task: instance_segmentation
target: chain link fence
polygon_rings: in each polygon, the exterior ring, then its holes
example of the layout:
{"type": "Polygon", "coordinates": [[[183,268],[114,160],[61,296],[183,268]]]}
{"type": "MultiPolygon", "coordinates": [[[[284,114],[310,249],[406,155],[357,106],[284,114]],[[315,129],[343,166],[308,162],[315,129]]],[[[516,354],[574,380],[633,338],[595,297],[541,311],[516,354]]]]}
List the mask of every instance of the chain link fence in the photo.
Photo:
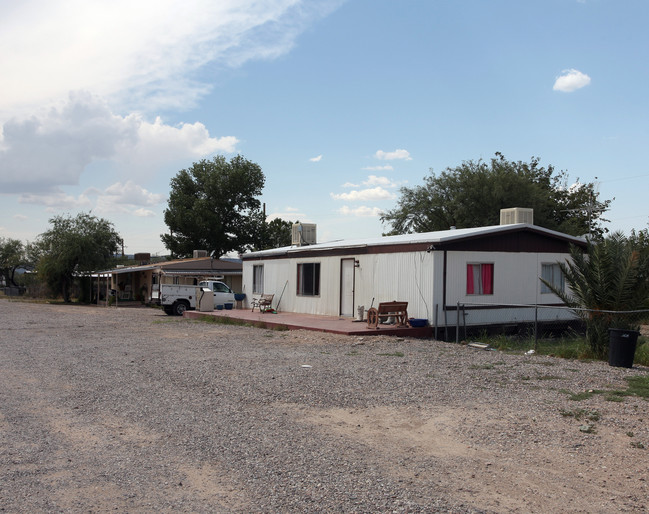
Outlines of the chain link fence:
{"type": "Polygon", "coordinates": [[[497,304],[459,303],[436,311],[435,338],[449,341],[479,341],[497,338],[509,338],[512,342],[523,341],[529,346],[532,342],[534,349],[542,341],[557,341],[563,339],[592,338],[594,331],[602,332],[597,337],[608,338],[608,328],[636,329],[649,322],[649,310],[623,311],[613,311],[578,309],[561,306],[518,304],[497,304]]]}

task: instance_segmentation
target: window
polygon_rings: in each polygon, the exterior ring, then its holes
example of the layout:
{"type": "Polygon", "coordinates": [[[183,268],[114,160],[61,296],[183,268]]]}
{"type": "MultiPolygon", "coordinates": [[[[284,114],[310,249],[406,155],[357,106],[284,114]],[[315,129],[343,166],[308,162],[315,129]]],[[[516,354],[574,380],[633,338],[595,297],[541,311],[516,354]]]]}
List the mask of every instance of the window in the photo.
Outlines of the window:
{"type": "Polygon", "coordinates": [[[230,293],[231,291],[229,287],[225,284],[224,283],[216,282],[215,284],[214,282],[214,287],[213,291],[215,292],[224,293],[230,293]]]}
{"type": "Polygon", "coordinates": [[[319,296],[320,274],[320,263],[303,263],[298,265],[297,272],[297,294],[301,296],[319,296]]]}
{"type": "Polygon", "coordinates": [[[263,294],[264,288],[263,289],[264,277],[264,265],[253,265],[253,294],[263,294]]]}
{"type": "MultiPolygon", "coordinates": [[[[542,264],[541,277],[550,284],[560,291],[564,291],[565,287],[565,279],[558,263],[552,264],[542,264]]],[[[551,289],[543,282],[541,282],[541,293],[544,294],[552,293],[551,289]]]]}
{"type": "Polygon", "coordinates": [[[493,294],[493,263],[479,263],[477,264],[467,264],[467,294],[472,295],[489,295],[493,294]]]}

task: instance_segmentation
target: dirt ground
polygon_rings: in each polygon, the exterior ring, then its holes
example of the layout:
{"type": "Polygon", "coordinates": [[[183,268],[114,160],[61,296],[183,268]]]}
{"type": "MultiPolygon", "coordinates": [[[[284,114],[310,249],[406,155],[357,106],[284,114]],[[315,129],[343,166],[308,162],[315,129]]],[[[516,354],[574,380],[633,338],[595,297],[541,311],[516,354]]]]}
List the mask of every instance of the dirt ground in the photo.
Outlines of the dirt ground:
{"type": "Polygon", "coordinates": [[[446,343],[382,337],[355,338],[306,332],[282,332],[202,323],[167,317],[152,309],[115,309],[19,304],[0,300],[0,420],[0,510],[7,512],[252,512],[649,512],[649,401],[632,396],[616,402],[604,392],[626,387],[625,377],[648,374],[647,368],[620,369],[598,362],[588,363],[534,356],[510,355],[446,343]]]}

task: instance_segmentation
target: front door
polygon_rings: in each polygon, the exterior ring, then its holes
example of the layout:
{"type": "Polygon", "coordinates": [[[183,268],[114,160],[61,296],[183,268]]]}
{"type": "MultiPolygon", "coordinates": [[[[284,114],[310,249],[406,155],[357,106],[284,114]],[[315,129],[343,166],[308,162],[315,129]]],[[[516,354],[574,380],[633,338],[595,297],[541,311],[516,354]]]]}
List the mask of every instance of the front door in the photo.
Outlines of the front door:
{"type": "Polygon", "coordinates": [[[352,259],[341,259],[341,281],[340,314],[341,316],[354,317],[354,281],[355,259],[351,258],[352,259]]]}

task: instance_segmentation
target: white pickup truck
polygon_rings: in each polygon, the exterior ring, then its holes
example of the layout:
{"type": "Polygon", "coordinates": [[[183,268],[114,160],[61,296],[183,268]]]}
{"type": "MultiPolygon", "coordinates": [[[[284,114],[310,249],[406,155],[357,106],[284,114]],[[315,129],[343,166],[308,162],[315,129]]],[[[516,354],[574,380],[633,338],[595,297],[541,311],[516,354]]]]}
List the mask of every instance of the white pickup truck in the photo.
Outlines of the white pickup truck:
{"type": "Polygon", "coordinates": [[[225,283],[215,280],[207,280],[199,282],[198,287],[210,288],[213,292],[214,298],[214,306],[223,305],[226,303],[230,303],[234,304],[235,300],[235,294],[225,283]]]}
{"type": "Polygon", "coordinates": [[[208,288],[213,292],[214,298],[214,305],[222,305],[226,303],[234,303],[235,299],[234,294],[228,286],[220,281],[206,280],[194,285],[160,284],[159,291],[160,304],[163,308],[165,313],[169,315],[181,315],[187,310],[192,310],[196,309],[196,299],[197,289],[202,288],[208,288]]]}

